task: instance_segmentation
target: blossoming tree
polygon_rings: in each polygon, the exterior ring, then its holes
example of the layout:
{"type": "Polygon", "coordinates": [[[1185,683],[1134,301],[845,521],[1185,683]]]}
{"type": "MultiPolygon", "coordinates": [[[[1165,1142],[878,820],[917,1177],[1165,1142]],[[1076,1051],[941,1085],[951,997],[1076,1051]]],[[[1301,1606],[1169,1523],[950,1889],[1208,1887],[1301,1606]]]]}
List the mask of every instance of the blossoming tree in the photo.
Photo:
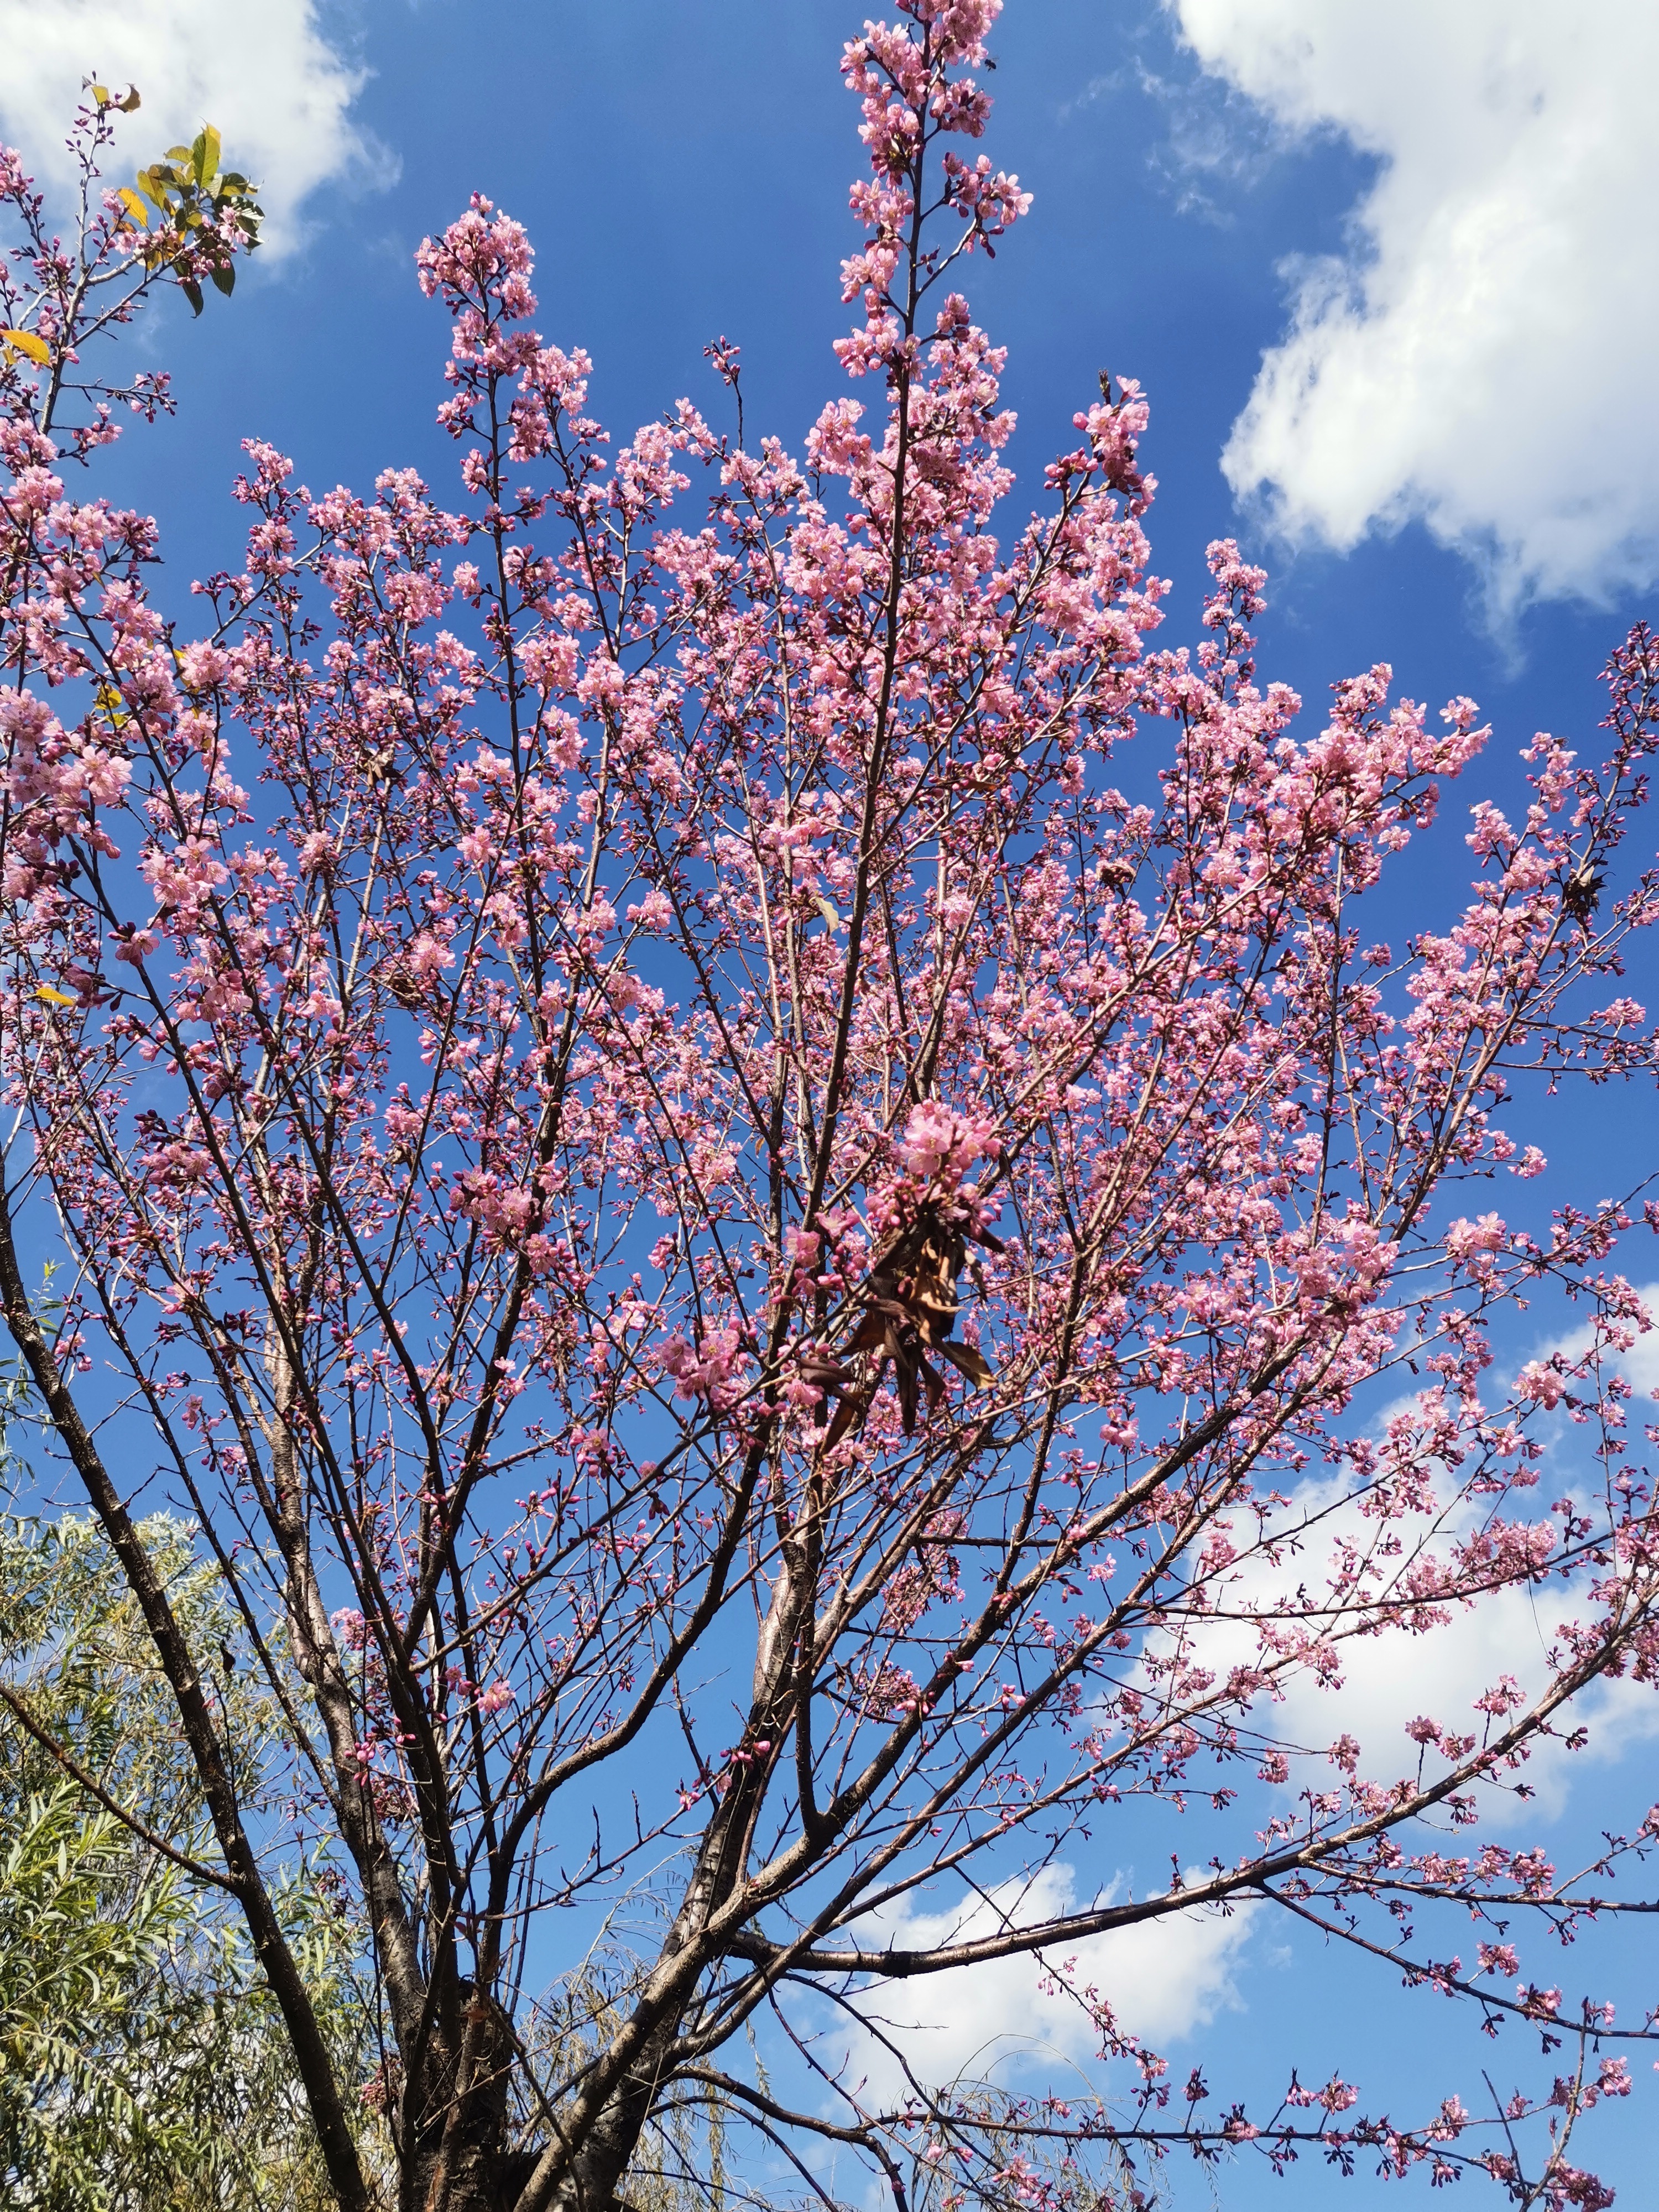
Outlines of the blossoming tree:
{"type": "MultiPolygon", "coordinates": [[[[1433,720],[1372,670],[1339,687],[1322,728],[1252,663],[1262,575],[1220,544],[1196,652],[1158,644],[1138,386],[1103,378],[1029,521],[1011,519],[1001,356],[952,284],[1027,209],[1016,180],[972,153],[989,105],[973,79],[998,0],[908,0],[845,52],[867,151],[843,370],[800,455],[744,441],[736,349],[712,347],[729,434],[684,402],[613,453],[587,409],[588,360],[537,335],[526,234],[482,198],[418,257],[452,336],[441,421],[461,449],[453,512],[406,470],[313,499],[274,450],[250,446],[246,566],[206,580],[190,619],[153,595],[154,523],[67,491],[58,463],[113,434],[99,388],[74,381],[106,274],[151,283],[125,201],[89,193],[77,246],[60,247],[9,155],[0,184],[26,232],[5,302],[2,1051],[15,1128],[0,1217],[0,1299],[54,1440],[82,1482],[148,1622],[211,1823],[191,1865],[237,1900],[283,2017],[339,2203],[374,2201],[358,2141],[364,2099],[385,2115],[407,2212],[637,2205],[742,2125],[812,2192],[831,2148],[906,2207],[1142,2200],[1136,2176],[1163,2146],[1486,2171],[1522,2203],[1610,2201],[1567,2154],[1577,2117],[1627,2083],[1618,2024],[1542,1985],[1497,1923],[1610,1908],[1655,1813],[1571,1882],[1532,1850],[1446,1847],[1601,1676],[1650,1670],[1659,1583],[1648,1480],[1628,1456],[1620,1357],[1647,1320],[1608,1258],[1627,1214],[1561,1206],[1536,1234],[1505,1224],[1501,1193],[1546,1169],[1496,1119],[1513,1084],[1650,1075],[1655,1048],[1612,978],[1656,896],[1620,859],[1659,725],[1659,647],[1639,629],[1614,659],[1605,765],[1537,738],[1525,819],[1475,808],[1472,893],[1401,952],[1370,939],[1378,884],[1485,738],[1466,699],[1433,720]],[[1483,2118],[1453,2100],[1413,2124],[1370,2118],[1341,2075],[1261,2112],[1186,2087],[1067,1961],[1085,1937],[1184,1911],[1250,1906],[1310,1923],[1577,2054],[1566,2076],[1483,2118]],[[1103,2074],[1097,2103],[923,2078],[878,2098],[815,2031],[886,1984],[1027,1953],[1089,2014],[1103,2074]],[[301,1824],[332,1840],[362,1914],[386,2057],[370,2083],[337,2079],[265,1872],[279,1838],[247,1814],[216,1669],[246,1662],[286,1712],[301,1824]],[[1291,1685],[1337,1677],[1358,1640],[1449,1635],[1468,1606],[1520,1587],[1553,1625],[1547,1666],[1390,1741],[1307,1743],[1281,1720],[1291,1685]],[[1006,1899],[1064,1849],[1180,1807],[1212,1822],[1207,1867],[1159,1893],[997,1915],[920,1952],[882,1936],[914,1897],[1006,1899]],[[190,1509],[240,1610],[242,1651],[194,1650],[128,1501],[155,1483],[190,1509]],[[1504,1379],[1491,1332],[1516,1298],[1553,1285],[1579,1300],[1573,1346],[1504,1379]],[[1413,1931],[1443,1903],[1482,1929],[1474,1962],[1434,1958],[1413,1931]],[[50,1328],[27,1290],[40,1254],[69,1255],[62,1321],[50,1328]],[[1564,1411],[1586,1441],[1547,1504],[1537,1490],[1564,1411]]],[[[244,243],[233,206],[203,219],[222,270],[244,243]]]]}

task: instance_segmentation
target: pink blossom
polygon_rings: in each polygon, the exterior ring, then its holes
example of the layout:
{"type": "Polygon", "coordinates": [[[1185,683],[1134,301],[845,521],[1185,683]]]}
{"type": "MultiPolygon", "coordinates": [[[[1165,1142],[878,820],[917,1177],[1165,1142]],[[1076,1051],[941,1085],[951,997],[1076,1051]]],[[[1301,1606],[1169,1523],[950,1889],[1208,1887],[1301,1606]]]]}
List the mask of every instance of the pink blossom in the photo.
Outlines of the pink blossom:
{"type": "MultiPolygon", "coordinates": [[[[1606,2203],[1559,2132],[1627,2090],[1606,2000],[1522,1979],[1528,1919],[1561,1934],[1637,1895],[1658,1814],[1615,1820],[1571,1881],[1522,1833],[1540,1747],[1578,1745],[1608,1680],[1659,1680],[1658,1532],[1631,1367],[1649,1320],[1620,1245],[1659,1202],[1531,1189],[1515,1226],[1484,1207],[1500,1172],[1538,1184],[1571,1078],[1644,1100],[1659,1059],[1632,969],[1659,911],[1640,827],[1659,735],[1659,640],[1638,623],[1608,663],[1607,723],[1594,754],[1534,738],[1511,790],[1434,828],[1488,738],[1472,702],[1405,699],[1385,660],[1349,672],[1316,712],[1261,663],[1267,574],[1218,538],[1196,612],[1153,569],[1148,395],[1115,374],[1074,393],[1053,457],[1018,488],[1006,349],[961,288],[1031,206],[987,143],[992,0],[907,0],[844,50],[861,143],[833,381],[796,443],[767,434],[735,346],[716,341],[706,383],[613,444],[588,354],[538,331],[529,235],[483,194],[419,248],[454,468],[441,492],[405,466],[313,495],[275,447],[247,444],[241,562],[204,580],[175,651],[177,547],[151,520],[82,492],[120,395],[153,414],[167,394],[99,348],[166,281],[96,176],[112,118],[92,98],[64,239],[8,154],[4,329],[43,332],[75,368],[47,439],[34,373],[0,360],[7,680],[0,689],[0,1052],[16,1164],[0,1232],[9,1280],[58,1252],[48,1332],[14,1298],[10,1328],[48,1399],[63,1468],[118,1531],[132,1488],[191,1516],[295,1790],[255,1820],[212,1662],[118,1540],[251,1935],[281,1987],[283,1915],[264,1890],[276,1826],[332,1878],[385,1996],[374,2157],[507,2168],[534,2089],[502,2025],[529,1946],[574,1990],[594,1927],[623,1930],[554,2130],[550,2196],[630,2194],[644,2145],[764,2021],[809,2048],[826,2000],[872,2005],[924,1939],[942,1972],[1030,1957],[1120,2069],[1108,2104],[1012,2089],[858,2090],[848,2189],[879,2194],[908,2159],[941,2172],[940,2212],[1133,2195],[1168,2148],[1492,2174],[1515,2194],[1540,2145],[1555,2203],[1606,2203]],[[1173,2075],[1086,1977],[1127,1926],[1265,1911],[1273,1897],[1390,1983],[1525,2020],[1570,2050],[1492,2124],[1450,2095],[1358,2112],[1340,2018],[1272,2106],[1173,2075]],[[1510,1674],[1459,1689],[1454,1638],[1523,1592],[1539,1628],[1510,1674]],[[1169,1876],[1102,1887],[1159,1806],[1190,1836],[1169,1876]],[[1412,1681],[1461,1721],[1375,1719],[1369,1685],[1412,1681]],[[1508,1371],[1518,1327],[1565,1346],[1508,1371]],[[457,2051],[495,2081],[461,2112],[457,2051]]],[[[354,2155],[313,2053],[304,2066],[337,2166],[354,2155]]],[[[684,226],[689,254],[725,252],[720,216],[684,226]]]]}
{"type": "Polygon", "coordinates": [[[1516,1395],[1522,1400],[1550,1410],[1558,1405],[1568,1389],[1567,1379],[1552,1362],[1532,1361],[1526,1364],[1520,1370],[1516,1384],[1516,1395]]]}

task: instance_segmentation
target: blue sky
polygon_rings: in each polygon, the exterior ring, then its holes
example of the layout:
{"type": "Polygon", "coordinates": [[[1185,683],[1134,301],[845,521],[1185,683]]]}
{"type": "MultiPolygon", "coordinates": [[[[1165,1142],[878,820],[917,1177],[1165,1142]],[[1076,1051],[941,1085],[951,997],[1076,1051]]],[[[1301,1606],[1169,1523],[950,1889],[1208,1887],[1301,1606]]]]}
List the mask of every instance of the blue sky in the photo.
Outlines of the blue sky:
{"type": "MultiPolygon", "coordinates": [[[[1233,533],[1273,572],[1261,667],[1317,705],[1331,681],[1383,659],[1414,697],[1474,694],[1497,728],[1475,789],[1515,792],[1515,750],[1541,726],[1589,741],[1601,709],[1595,675],[1659,574],[1659,449],[1645,393],[1655,248],[1633,228],[1652,185],[1653,21],[1630,0],[1601,0],[1573,40],[1532,0],[1362,9],[1316,0],[1012,0],[999,33],[990,150],[1036,198],[995,263],[969,270],[975,313],[1011,350],[1006,391],[1021,418],[1013,464],[1032,483],[1106,367],[1150,392],[1155,567],[1175,580],[1168,636],[1192,637],[1208,539],[1233,533]]],[[[209,118],[265,185],[274,240],[236,292],[196,324],[170,302],[143,343],[174,375],[179,419],[123,444],[112,488],[160,514],[181,611],[186,580],[235,558],[238,515],[224,495],[247,434],[284,447],[313,489],[413,463],[444,495],[453,451],[432,427],[447,333],[413,282],[413,249],[482,189],[526,223],[537,241],[543,330],[595,356],[594,406],[620,437],[685,391],[717,419],[721,398],[702,349],[719,332],[743,345],[749,425],[793,445],[841,380],[829,343],[846,325],[835,272],[854,240],[845,198],[860,153],[836,58],[864,10],[823,0],[362,0],[309,12],[295,0],[84,0],[73,10],[0,0],[0,123],[46,165],[82,72],[138,82],[146,100],[129,140],[135,162],[209,118]]],[[[1201,2056],[1218,2094],[1342,2069],[1401,2118],[1455,2086],[1473,2106],[1488,2053],[1468,2021],[1265,1926],[1203,1960],[1146,1956],[1182,2069],[1201,2056]]],[[[1595,1201],[1647,1173],[1655,1124],[1649,1095],[1601,1094],[1552,1117],[1550,1197],[1595,1201]]],[[[1559,1852],[1646,1802],[1641,1734],[1560,1796],[1547,1831],[1559,1852]]],[[[1407,857],[1395,891],[1401,933],[1452,905],[1465,856],[1455,823],[1407,857]]],[[[1659,2101],[1644,2060],[1637,2094],[1603,2131],[1600,2166],[1635,2206],[1659,2101]]],[[[1214,2185],[1226,2208],[1322,2203],[1332,2182],[1311,2171],[1281,2185],[1239,2167],[1214,2185]]],[[[1616,1939],[1632,1993],[1659,1961],[1644,1934],[1616,1939]]],[[[1128,1872],[1109,1855],[1078,1878],[1092,1888],[1128,1872]]],[[[1201,2179],[1173,2173],[1176,2203],[1208,2201],[1201,2179]]],[[[1593,1978],[1583,1944],[1565,1974],[1571,1996],[1593,1978]]]]}

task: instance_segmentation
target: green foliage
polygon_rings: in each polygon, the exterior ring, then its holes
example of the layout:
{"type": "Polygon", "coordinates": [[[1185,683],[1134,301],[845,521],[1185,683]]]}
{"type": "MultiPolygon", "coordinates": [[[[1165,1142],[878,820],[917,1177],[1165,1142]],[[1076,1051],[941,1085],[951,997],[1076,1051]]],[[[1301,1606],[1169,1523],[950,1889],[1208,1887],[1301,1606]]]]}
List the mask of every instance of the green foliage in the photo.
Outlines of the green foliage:
{"type": "Polygon", "coordinates": [[[136,1881],[127,1831],[107,1813],[88,1817],[80,1790],[68,1784],[6,1808],[6,1847],[0,1865],[0,2166],[21,2204],[68,2208],[99,2203],[93,2148],[157,2136],[122,2068],[109,2063],[111,2030],[120,2033],[125,2009],[150,1979],[188,1913],[174,1870],[136,1881]]]}
{"type": "MultiPolygon", "coordinates": [[[[141,257],[153,270],[172,266],[195,314],[202,313],[204,300],[199,280],[204,274],[226,297],[235,289],[234,253],[255,249],[264,214],[256,200],[257,187],[238,171],[221,171],[221,133],[206,123],[189,146],[176,146],[136,173],[137,190],[125,186],[118,191],[125,226],[143,234],[141,257]]],[[[130,111],[139,104],[135,89],[117,101],[104,86],[90,87],[97,109],[130,111]]]]}
{"type": "MultiPolygon", "coordinates": [[[[281,2021],[228,1899],[186,1876],[65,1777],[52,1753],[7,1713],[0,1711],[0,2179],[9,2203],[41,2212],[318,2212],[331,2201],[281,2021]]],[[[210,1839],[166,1692],[130,1595],[94,1524],[67,1515],[54,1522],[0,1516],[0,1675],[35,1719],[132,1817],[185,1855],[209,1856],[210,1839]]],[[[214,1571],[196,1559],[185,1527],[158,1516],[143,1531],[198,1650],[225,1654],[217,1690],[227,1740],[238,1747],[238,1784],[250,1807],[262,1802],[271,1729],[269,1702],[234,1668],[236,1624],[214,1571]]],[[[276,1903],[345,2081],[362,2080],[374,2061],[367,2047],[372,2017],[354,1979],[359,1945],[325,1866],[302,1864],[277,1888],[276,1903]]]]}

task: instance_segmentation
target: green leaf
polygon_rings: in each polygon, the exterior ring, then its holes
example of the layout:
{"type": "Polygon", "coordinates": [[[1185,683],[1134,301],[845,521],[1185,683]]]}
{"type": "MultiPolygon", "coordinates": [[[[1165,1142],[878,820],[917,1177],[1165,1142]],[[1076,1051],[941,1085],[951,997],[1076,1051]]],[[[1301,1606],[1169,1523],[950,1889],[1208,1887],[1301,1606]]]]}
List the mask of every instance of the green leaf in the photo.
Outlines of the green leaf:
{"type": "Polygon", "coordinates": [[[89,88],[95,104],[100,109],[109,104],[111,96],[106,88],[101,84],[94,82],[89,88]]]}
{"type": "Polygon", "coordinates": [[[235,274],[234,264],[229,263],[214,264],[210,272],[215,286],[224,296],[229,297],[234,289],[235,274]]]}
{"type": "Polygon", "coordinates": [[[202,149],[197,161],[197,173],[199,180],[205,187],[218,173],[222,149],[220,133],[212,125],[207,123],[196,142],[196,147],[202,149]]]}
{"type": "Polygon", "coordinates": [[[122,100],[116,104],[121,112],[130,113],[137,110],[142,104],[139,93],[136,86],[129,86],[127,92],[122,100]]]}
{"type": "Polygon", "coordinates": [[[194,316],[199,317],[204,311],[204,301],[199,284],[191,279],[182,279],[181,288],[191,306],[194,316]]]}
{"type": "Polygon", "coordinates": [[[138,194],[129,187],[120,187],[117,195],[128,214],[140,227],[147,228],[149,222],[148,211],[138,194]]]}

